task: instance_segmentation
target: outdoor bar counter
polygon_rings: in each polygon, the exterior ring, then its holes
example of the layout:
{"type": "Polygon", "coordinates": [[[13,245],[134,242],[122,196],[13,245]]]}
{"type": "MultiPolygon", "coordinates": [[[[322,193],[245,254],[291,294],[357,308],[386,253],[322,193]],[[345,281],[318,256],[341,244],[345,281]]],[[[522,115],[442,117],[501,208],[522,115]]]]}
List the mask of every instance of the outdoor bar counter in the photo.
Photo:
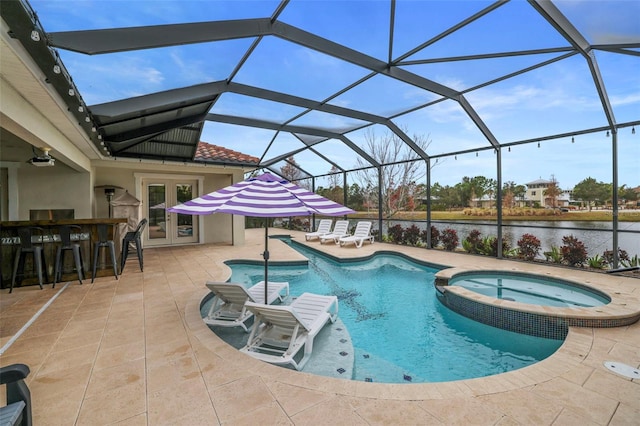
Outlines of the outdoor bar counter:
{"type": "MultiPolygon", "coordinates": [[[[83,265],[83,279],[91,281],[94,244],[98,239],[98,225],[107,225],[108,233],[108,238],[114,241],[116,248],[116,257],[119,263],[121,240],[118,224],[127,223],[127,218],[98,218],[94,219],[35,220],[27,221],[6,221],[0,222],[0,234],[1,288],[10,288],[16,252],[20,249],[20,240],[18,234],[18,229],[24,227],[34,227],[41,228],[42,232],[36,232],[32,238],[33,243],[43,244],[47,279],[47,283],[53,283],[56,252],[60,244],[60,237],[58,229],[62,225],[76,225],[81,228],[72,230],[71,241],[80,243],[83,265]]],[[[17,278],[15,287],[27,285],[38,285],[37,275],[34,268],[32,255],[27,255],[24,270],[24,275],[17,278]]],[[[114,275],[109,255],[109,249],[101,248],[95,277],[114,275]]],[[[78,277],[74,262],[72,253],[68,250],[64,255],[64,261],[61,282],[68,281],[77,281],[78,277]]]]}

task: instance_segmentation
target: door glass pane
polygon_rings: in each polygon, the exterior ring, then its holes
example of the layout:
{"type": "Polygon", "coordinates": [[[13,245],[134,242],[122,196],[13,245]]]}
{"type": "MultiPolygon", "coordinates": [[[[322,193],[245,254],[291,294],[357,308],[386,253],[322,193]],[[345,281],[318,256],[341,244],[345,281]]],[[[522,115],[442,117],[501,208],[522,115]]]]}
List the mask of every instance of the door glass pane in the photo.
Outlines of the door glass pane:
{"type": "MultiPolygon", "coordinates": [[[[177,214],[177,224],[178,222],[177,236],[178,238],[193,237],[193,216],[184,214],[177,214]]],[[[178,203],[183,203],[192,199],[193,199],[193,185],[189,184],[176,184],[176,196],[178,203]]]]}
{"type": "Polygon", "coordinates": [[[148,198],[147,202],[148,208],[149,232],[149,239],[164,239],[167,235],[166,219],[165,215],[166,201],[166,188],[164,184],[150,184],[148,187],[148,198]]]}

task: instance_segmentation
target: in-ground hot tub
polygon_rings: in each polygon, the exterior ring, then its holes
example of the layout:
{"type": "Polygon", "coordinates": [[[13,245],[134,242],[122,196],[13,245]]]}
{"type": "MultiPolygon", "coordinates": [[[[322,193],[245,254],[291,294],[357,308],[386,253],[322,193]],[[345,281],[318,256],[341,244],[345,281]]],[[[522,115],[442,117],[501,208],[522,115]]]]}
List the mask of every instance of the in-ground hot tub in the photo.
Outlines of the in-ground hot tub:
{"type": "Polygon", "coordinates": [[[475,320],[496,327],[529,335],[556,339],[565,337],[569,326],[592,327],[614,327],[628,324],[637,321],[637,315],[612,318],[607,307],[612,301],[611,296],[595,288],[582,283],[549,276],[518,271],[494,270],[471,270],[459,268],[449,268],[439,271],[436,275],[435,285],[437,290],[436,294],[441,303],[458,313],[475,320]]]}
{"type": "Polygon", "coordinates": [[[559,307],[594,307],[608,304],[611,300],[606,294],[587,286],[559,279],[506,271],[477,271],[457,274],[449,280],[448,285],[462,287],[480,294],[499,299],[537,305],[559,307]]]}

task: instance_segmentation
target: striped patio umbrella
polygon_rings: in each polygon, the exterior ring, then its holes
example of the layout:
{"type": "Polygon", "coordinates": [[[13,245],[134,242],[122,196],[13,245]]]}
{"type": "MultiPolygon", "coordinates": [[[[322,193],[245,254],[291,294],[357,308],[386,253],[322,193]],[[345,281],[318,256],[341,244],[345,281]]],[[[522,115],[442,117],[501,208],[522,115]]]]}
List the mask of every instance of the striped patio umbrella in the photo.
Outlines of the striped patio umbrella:
{"type": "Polygon", "coordinates": [[[315,214],[327,216],[342,216],[355,213],[355,211],[269,173],[265,173],[259,176],[251,178],[167,209],[169,212],[194,215],[201,215],[217,213],[222,213],[265,218],[265,250],[263,254],[264,261],[265,300],[266,304],[268,291],[267,286],[269,253],[268,248],[268,225],[266,217],[279,217],[304,216],[315,214]]]}

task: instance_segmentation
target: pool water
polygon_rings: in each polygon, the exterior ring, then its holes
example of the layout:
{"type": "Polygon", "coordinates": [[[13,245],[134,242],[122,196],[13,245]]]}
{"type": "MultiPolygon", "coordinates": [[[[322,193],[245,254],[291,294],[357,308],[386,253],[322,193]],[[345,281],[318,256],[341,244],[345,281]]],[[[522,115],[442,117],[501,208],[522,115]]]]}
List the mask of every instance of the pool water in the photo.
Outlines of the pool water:
{"type": "MultiPolygon", "coordinates": [[[[412,262],[402,257],[393,255],[377,255],[370,260],[344,263],[335,261],[294,241],[291,246],[309,258],[309,266],[282,266],[269,264],[269,281],[289,281],[292,296],[308,292],[338,296],[339,302],[339,317],[347,328],[353,343],[355,355],[353,380],[393,383],[443,382],[492,375],[524,367],[548,357],[560,347],[563,341],[533,337],[503,330],[475,322],[448,309],[437,300],[434,287],[434,275],[438,270],[412,262]]],[[[263,279],[263,265],[232,263],[231,281],[251,285],[263,279]]]]}
{"type": "Polygon", "coordinates": [[[609,303],[610,299],[605,295],[590,289],[548,278],[539,278],[521,274],[504,274],[497,272],[466,274],[453,278],[449,281],[449,285],[460,286],[481,294],[500,299],[509,300],[531,304],[559,307],[588,307],[599,306],[609,303]]]}

